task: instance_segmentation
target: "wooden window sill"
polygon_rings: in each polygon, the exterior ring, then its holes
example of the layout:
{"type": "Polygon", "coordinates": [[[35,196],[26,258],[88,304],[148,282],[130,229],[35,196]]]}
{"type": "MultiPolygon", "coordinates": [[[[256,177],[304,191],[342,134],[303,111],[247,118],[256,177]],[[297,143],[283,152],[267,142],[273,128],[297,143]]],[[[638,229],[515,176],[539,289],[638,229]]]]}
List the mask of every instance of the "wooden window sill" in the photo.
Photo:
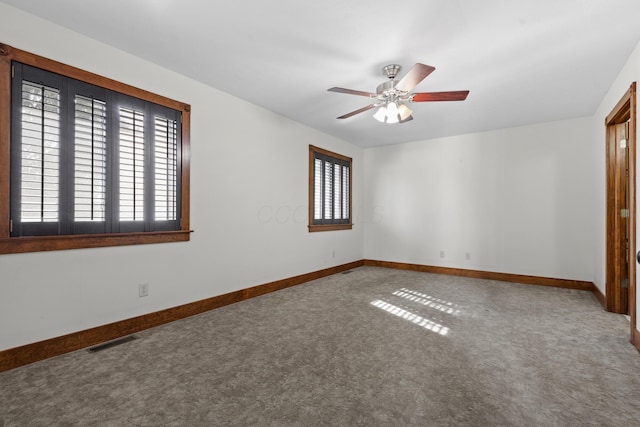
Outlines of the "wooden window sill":
{"type": "Polygon", "coordinates": [[[308,226],[309,230],[309,232],[332,231],[339,230],[348,230],[352,229],[352,224],[329,224],[325,225],[310,225],[308,226]]]}
{"type": "Polygon", "coordinates": [[[180,230],[176,231],[169,231],[126,233],[98,234],[67,235],[0,238],[0,254],[22,253],[85,248],[118,246],[144,244],[189,241],[191,231],[187,230],[180,230]]]}

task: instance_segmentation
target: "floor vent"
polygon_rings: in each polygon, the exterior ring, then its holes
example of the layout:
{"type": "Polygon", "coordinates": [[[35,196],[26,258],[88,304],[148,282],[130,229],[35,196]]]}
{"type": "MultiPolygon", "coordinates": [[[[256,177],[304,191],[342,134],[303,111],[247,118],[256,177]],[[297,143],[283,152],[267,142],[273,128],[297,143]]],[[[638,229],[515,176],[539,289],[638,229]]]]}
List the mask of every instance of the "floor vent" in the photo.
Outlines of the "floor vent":
{"type": "Polygon", "coordinates": [[[97,346],[92,347],[87,350],[88,352],[93,353],[100,351],[126,343],[137,339],[138,338],[133,335],[114,340],[97,346]]]}

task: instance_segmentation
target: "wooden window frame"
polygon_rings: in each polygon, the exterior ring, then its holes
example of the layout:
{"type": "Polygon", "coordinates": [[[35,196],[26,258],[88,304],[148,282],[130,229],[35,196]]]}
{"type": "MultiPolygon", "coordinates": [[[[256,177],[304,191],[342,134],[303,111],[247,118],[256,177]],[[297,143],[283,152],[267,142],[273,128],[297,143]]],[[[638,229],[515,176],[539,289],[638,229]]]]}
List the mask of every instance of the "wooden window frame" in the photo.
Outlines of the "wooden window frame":
{"type": "Polygon", "coordinates": [[[352,158],[333,152],[311,145],[309,145],[309,185],[308,189],[309,195],[309,209],[308,226],[309,232],[329,231],[340,230],[351,230],[353,225],[352,218],[352,179],[353,175],[352,158]],[[314,216],[315,164],[315,152],[327,156],[346,161],[349,163],[349,214],[348,223],[342,224],[314,224],[314,216]]]}
{"type": "Polygon", "coordinates": [[[104,77],[0,43],[0,254],[115,246],[183,241],[190,240],[190,115],[190,105],[177,101],[104,77]],[[181,179],[181,204],[182,216],[179,230],[123,233],[65,235],[16,237],[10,237],[10,221],[11,133],[11,106],[12,60],[111,90],[176,110],[182,112],[181,179]]]}

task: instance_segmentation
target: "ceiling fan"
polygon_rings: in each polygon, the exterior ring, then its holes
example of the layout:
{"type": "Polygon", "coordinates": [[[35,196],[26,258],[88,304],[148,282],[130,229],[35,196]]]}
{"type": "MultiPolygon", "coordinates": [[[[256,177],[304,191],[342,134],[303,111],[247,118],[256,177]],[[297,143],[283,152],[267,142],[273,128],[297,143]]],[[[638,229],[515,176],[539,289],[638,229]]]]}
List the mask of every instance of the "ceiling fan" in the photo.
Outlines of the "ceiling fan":
{"type": "Polygon", "coordinates": [[[375,93],[355,90],[338,87],[332,87],[327,91],[363,96],[375,99],[373,103],[359,109],[338,117],[336,119],[345,119],[374,108],[379,107],[373,117],[377,120],[384,123],[403,123],[413,119],[412,112],[405,104],[412,102],[455,101],[465,100],[469,91],[424,92],[410,93],[421,81],[434,71],[435,67],[419,63],[416,63],[403,78],[398,81],[394,80],[403,67],[397,64],[386,65],[382,70],[383,74],[389,79],[378,86],[375,93]]]}

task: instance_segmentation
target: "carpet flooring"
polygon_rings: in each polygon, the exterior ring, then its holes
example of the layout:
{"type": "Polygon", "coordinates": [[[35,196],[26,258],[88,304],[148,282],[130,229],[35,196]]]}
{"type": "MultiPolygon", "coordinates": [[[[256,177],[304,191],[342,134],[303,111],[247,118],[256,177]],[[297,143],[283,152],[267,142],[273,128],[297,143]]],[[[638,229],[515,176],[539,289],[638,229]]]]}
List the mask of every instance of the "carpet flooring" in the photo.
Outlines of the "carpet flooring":
{"type": "Polygon", "coordinates": [[[239,303],[136,334],[137,339],[93,354],[83,350],[0,373],[0,426],[548,426],[640,426],[640,353],[628,342],[629,324],[626,317],[605,312],[589,292],[367,267],[366,266],[239,303]]]}

